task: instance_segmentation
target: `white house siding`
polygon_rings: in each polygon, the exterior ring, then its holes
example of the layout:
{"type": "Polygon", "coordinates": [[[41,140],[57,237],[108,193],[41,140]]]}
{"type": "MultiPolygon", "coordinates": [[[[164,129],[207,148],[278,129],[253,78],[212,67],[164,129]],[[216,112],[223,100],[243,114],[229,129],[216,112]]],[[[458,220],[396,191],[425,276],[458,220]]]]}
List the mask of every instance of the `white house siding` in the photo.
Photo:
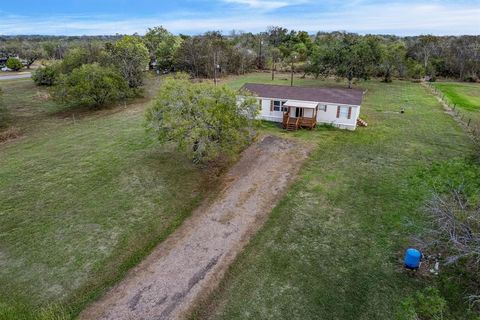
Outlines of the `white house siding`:
{"type": "Polygon", "coordinates": [[[283,120],[283,112],[279,111],[270,111],[271,109],[271,100],[273,99],[259,98],[262,100],[260,117],[263,121],[264,120],[275,122],[282,122],[283,120]]]}
{"type": "MultiPolygon", "coordinates": [[[[342,129],[355,130],[356,128],[357,119],[360,113],[360,106],[355,106],[332,104],[327,104],[327,108],[326,112],[322,110],[321,106],[325,105],[325,103],[319,103],[319,108],[317,116],[317,122],[320,123],[330,124],[342,129]],[[341,116],[337,119],[337,107],[340,106],[351,107],[352,110],[350,119],[341,116]]],[[[277,122],[282,122],[283,118],[283,112],[279,111],[271,111],[271,98],[259,98],[261,101],[261,110],[259,118],[263,120],[277,122]]],[[[314,110],[312,109],[304,109],[304,117],[312,117],[314,110]]],[[[292,106],[290,116],[295,117],[295,109],[292,106]]]]}
{"type": "MultiPolygon", "coordinates": [[[[327,112],[323,111],[319,106],[317,117],[317,123],[323,123],[330,124],[339,128],[343,129],[356,130],[356,123],[360,113],[360,106],[337,105],[331,104],[327,104],[327,112]],[[338,106],[350,107],[352,108],[350,120],[349,118],[340,116],[340,118],[337,118],[337,110],[338,106]]],[[[320,104],[321,106],[326,104],[320,104]]]]}

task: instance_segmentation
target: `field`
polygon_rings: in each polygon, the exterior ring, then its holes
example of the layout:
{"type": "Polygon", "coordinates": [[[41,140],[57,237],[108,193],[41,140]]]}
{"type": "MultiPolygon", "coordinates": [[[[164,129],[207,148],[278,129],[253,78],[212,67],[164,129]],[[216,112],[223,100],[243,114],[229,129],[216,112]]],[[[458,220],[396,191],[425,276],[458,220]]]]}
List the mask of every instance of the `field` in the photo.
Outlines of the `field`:
{"type": "Polygon", "coordinates": [[[480,84],[476,83],[445,82],[438,82],[433,84],[444,96],[445,100],[448,101],[450,105],[455,105],[457,109],[456,110],[466,117],[466,121],[471,118],[480,128],[480,84]]]}
{"type": "MultiPolygon", "coordinates": [[[[299,179],[287,195],[273,211],[270,219],[231,268],[221,287],[194,312],[193,319],[393,319],[399,311],[401,301],[416,291],[428,286],[438,286],[449,303],[451,315],[460,319],[466,319],[465,304],[460,289],[450,280],[443,286],[433,279],[408,276],[403,270],[401,261],[404,248],[415,243],[411,238],[421,232],[426,223],[422,209],[433,188],[449,181],[462,181],[464,170],[475,150],[464,133],[451,117],[446,114],[433,96],[419,84],[397,81],[387,84],[372,81],[357,84],[368,89],[361,116],[368,121],[369,127],[352,132],[321,128],[313,132],[281,133],[274,127],[266,125],[264,130],[291,137],[313,141],[317,144],[317,150],[302,169],[299,179]],[[401,106],[407,106],[404,114],[399,113],[401,106]]],[[[239,87],[245,82],[270,82],[269,75],[256,75],[230,80],[231,87],[239,87]]],[[[322,85],[322,81],[297,79],[295,84],[322,85]]],[[[286,79],[275,83],[289,83],[286,79]]]]}
{"type": "MultiPolygon", "coordinates": [[[[53,305],[54,310],[57,304],[68,306],[64,313],[77,313],[83,306],[101,293],[107,285],[122,277],[126,271],[144,257],[153,247],[170,233],[189,215],[191,211],[211,190],[208,176],[169,148],[162,147],[151,137],[146,134],[142,123],[146,101],[131,101],[127,108],[119,107],[100,112],[84,111],[74,114],[45,99],[46,91],[34,86],[31,80],[1,81],[12,124],[22,130],[23,138],[0,145],[0,285],[0,318],[32,316],[39,306],[53,305]]],[[[148,97],[158,86],[158,82],[150,79],[148,97]]]]}
{"type": "MultiPolygon", "coordinates": [[[[194,313],[193,318],[232,319],[392,319],[404,298],[427,286],[437,286],[448,301],[453,316],[464,320],[465,305],[460,287],[454,282],[443,283],[434,279],[408,276],[403,270],[401,260],[403,251],[423,229],[426,223],[423,208],[432,188],[450,181],[468,181],[473,175],[465,174],[477,168],[471,164],[476,151],[465,133],[443,109],[428,89],[412,82],[396,81],[391,84],[369,81],[356,84],[368,90],[361,114],[370,126],[351,132],[322,127],[316,130],[285,133],[274,125],[263,123],[262,132],[316,143],[316,149],[300,172],[299,178],[273,211],[270,218],[230,269],[222,284],[194,313]]],[[[216,196],[215,180],[168,147],[159,145],[142,127],[144,109],[160,84],[159,78],[149,78],[145,98],[102,111],[67,110],[48,99],[46,90],[36,88],[29,79],[0,82],[11,117],[10,124],[22,131],[23,137],[0,145],[0,318],[32,318],[42,307],[48,320],[50,312],[73,317],[141,260],[179,225],[204,198],[216,196]]],[[[267,72],[223,80],[232,87],[239,88],[246,82],[271,82],[267,72]]],[[[295,84],[313,86],[345,86],[344,82],[295,78],[295,84]]],[[[275,84],[289,84],[289,75],[279,74],[275,84]]]]}

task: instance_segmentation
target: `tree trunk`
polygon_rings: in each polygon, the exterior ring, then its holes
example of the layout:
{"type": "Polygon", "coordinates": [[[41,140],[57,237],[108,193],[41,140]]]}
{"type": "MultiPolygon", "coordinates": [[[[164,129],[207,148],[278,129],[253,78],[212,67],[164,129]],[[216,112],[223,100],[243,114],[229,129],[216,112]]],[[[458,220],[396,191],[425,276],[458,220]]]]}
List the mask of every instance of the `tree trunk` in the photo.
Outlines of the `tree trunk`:
{"type": "Polygon", "coordinates": [[[291,68],[291,85],[293,88],[293,84],[294,70],[294,65],[292,61],[291,68]]]}

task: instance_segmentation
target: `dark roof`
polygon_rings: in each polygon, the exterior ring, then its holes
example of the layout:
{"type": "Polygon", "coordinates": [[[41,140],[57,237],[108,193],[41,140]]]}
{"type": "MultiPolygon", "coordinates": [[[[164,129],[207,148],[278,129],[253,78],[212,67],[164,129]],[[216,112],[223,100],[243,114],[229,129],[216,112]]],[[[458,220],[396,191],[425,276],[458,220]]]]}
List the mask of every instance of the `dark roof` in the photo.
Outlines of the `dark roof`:
{"type": "Polygon", "coordinates": [[[319,102],[333,103],[353,105],[361,105],[363,97],[363,90],[359,89],[332,88],[322,87],[305,87],[262,84],[257,84],[247,83],[242,87],[245,89],[260,97],[267,98],[273,98],[285,100],[291,99],[292,100],[297,100],[319,102]]]}

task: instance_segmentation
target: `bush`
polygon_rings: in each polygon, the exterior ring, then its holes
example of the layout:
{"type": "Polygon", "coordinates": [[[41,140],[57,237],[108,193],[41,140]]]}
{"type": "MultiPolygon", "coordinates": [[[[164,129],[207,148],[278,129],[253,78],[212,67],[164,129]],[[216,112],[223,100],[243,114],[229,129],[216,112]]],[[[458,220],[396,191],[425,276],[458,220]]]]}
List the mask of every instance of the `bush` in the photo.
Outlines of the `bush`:
{"type": "Polygon", "coordinates": [[[435,288],[429,287],[419,292],[414,295],[405,299],[402,303],[401,310],[397,316],[397,320],[431,320],[444,319],[447,312],[447,302],[440,294],[440,292],[435,288]]]}
{"type": "Polygon", "coordinates": [[[58,67],[56,66],[45,66],[47,67],[37,69],[37,70],[32,73],[32,78],[35,83],[36,84],[40,86],[50,86],[54,85],[58,76],[58,67]]]}
{"type": "Polygon", "coordinates": [[[54,91],[54,97],[59,100],[73,106],[101,107],[107,104],[121,99],[126,97],[128,92],[128,87],[127,83],[119,73],[115,69],[108,67],[103,67],[95,63],[96,64],[87,64],[75,69],[69,74],[60,76],[54,91]]]}
{"type": "Polygon", "coordinates": [[[183,152],[196,163],[204,163],[224,157],[227,159],[238,154],[253,139],[253,133],[251,129],[253,126],[258,104],[257,100],[244,93],[244,97],[241,102],[237,102],[237,93],[228,87],[213,86],[212,84],[194,83],[188,80],[188,76],[184,75],[176,78],[172,77],[165,79],[158,96],[146,114],[147,128],[155,133],[161,142],[172,142],[176,144],[178,149],[183,152]]]}
{"type": "Polygon", "coordinates": [[[416,62],[416,61],[412,59],[408,59],[407,61],[407,65],[408,75],[411,79],[419,79],[423,76],[424,76],[426,71],[424,67],[420,64],[416,62]]]}
{"type": "Polygon", "coordinates": [[[23,68],[23,65],[19,59],[15,58],[9,58],[6,63],[6,66],[11,69],[15,71],[17,71],[23,68]]]}
{"type": "Polygon", "coordinates": [[[74,48],[69,50],[63,59],[59,66],[59,69],[61,73],[67,74],[71,72],[75,69],[82,66],[82,65],[97,62],[89,54],[86,49],[82,48],[74,48]]]}

